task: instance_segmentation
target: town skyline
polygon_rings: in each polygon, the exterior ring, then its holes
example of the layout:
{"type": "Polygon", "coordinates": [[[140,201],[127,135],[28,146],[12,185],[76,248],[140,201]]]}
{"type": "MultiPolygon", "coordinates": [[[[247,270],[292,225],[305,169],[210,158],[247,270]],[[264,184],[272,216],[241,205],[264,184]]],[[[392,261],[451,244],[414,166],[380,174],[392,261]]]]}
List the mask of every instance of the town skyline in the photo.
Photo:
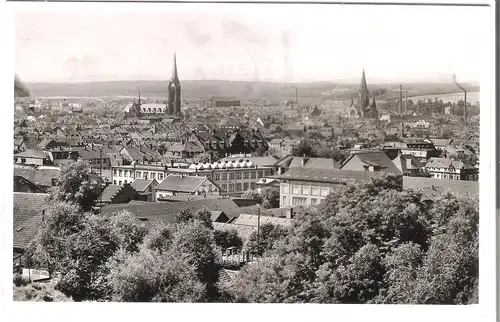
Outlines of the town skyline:
{"type": "Polygon", "coordinates": [[[197,80],[217,80],[263,82],[334,82],[357,83],[362,70],[366,71],[370,83],[411,82],[451,82],[453,72],[461,82],[479,82],[481,78],[479,71],[481,49],[485,43],[477,31],[488,21],[479,21],[473,25],[464,25],[460,21],[472,19],[485,8],[463,8],[417,7],[409,11],[403,6],[344,7],[328,5],[320,10],[311,10],[307,7],[291,6],[282,16],[274,15],[280,6],[265,5],[264,13],[254,8],[264,8],[258,5],[246,6],[228,6],[220,13],[199,9],[187,10],[190,6],[178,7],[176,11],[162,12],[142,12],[138,15],[120,11],[113,16],[104,11],[91,14],[68,12],[34,13],[20,12],[16,15],[15,26],[16,72],[24,82],[65,83],[81,83],[111,81],[167,80],[171,74],[173,51],[177,53],[180,81],[197,80]],[[371,19],[377,17],[369,29],[364,25],[356,26],[355,21],[371,19]]]}

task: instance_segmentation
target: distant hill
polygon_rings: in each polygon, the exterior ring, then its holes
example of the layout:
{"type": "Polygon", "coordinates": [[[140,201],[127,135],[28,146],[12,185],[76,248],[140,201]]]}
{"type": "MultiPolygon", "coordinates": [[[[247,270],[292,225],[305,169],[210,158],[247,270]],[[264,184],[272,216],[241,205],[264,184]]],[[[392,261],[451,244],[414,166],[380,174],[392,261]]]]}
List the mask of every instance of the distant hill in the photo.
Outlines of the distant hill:
{"type": "MultiPolygon", "coordinates": [[[[108,82],[76,83],[31,83],[27,84],[32,95],[36,97],[57,96],[79,97],[128,96],[136,96],[140,90],[142,97],[166,97],[168,81],[110,81],[108,82]]],[[[218,80],[198,80],[196,81],[185,81],[181,82],[183,98],[193,99],[200,98],[209,98],[213,96],[234,96],[241,101],[262,99],[275,100],[294,100],[295,90],[285,83],[232,81],[218,80]]],[[[359,84],[341,84],[325,82],[315,82],[311,83],[292,83],[298,90],[299,101],[306,101],[327,95],[346,98],[352,97],[359,87],[359,84]],[[338,90],[333,89],[342,89],[339,94],[338,90]]],[[[438,83],[408,83],[403,85],[410,90],[412,95],[422,95],[440,93],[447,93],[456,91],[456,86],[452,84],[438,83]]],[[[376,93],[377,98],[384,99],[390,99],[395,97],[394,92],[399,90],[399,84],[369,84],[370,91],[376,93]]]]}

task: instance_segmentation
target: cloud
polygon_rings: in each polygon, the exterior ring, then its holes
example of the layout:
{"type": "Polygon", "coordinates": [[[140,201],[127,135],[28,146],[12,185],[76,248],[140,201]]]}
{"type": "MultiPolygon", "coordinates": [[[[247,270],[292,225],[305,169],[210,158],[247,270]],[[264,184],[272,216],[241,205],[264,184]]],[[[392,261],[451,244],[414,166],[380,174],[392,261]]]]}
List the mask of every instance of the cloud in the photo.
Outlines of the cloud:
{"type": "Polygon", "coordinates": [[[187,37],[194,45],[198,46],[202,46],[204,45],[211,40],[212,40],[212,36],[211,34],[200,31],[200,26],[196,23],[191,22],[188,22],[184,23],[185,33],[187,37]]]}

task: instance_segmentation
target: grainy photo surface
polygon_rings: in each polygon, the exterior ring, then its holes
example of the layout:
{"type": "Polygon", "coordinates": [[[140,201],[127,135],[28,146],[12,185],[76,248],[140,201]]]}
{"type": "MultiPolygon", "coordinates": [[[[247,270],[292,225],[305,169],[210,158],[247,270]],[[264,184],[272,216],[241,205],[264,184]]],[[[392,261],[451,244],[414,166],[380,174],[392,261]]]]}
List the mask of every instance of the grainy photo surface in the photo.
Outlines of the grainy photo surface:
{"type": "Polygon", "coordinates": [[[201,6],[178,4],[157,12],[131,5],[129,11],[67,11],[20,12],[15,16],[13,272],[13,301],[56,301],[390,304],[478,304],[479,259],[480,53],[484,47],[478,24],[464,22],[478,20],[487,8],[458,6],[233,4],[201,6]]]}

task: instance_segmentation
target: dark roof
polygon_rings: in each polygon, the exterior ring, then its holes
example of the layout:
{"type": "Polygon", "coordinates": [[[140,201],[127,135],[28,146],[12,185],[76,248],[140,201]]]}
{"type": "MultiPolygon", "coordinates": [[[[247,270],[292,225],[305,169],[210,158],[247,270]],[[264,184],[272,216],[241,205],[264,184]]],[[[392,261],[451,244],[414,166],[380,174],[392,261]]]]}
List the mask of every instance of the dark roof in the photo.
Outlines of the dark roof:
{"type": "Polygon", "coordinates": [[[103,190],[99,199],[103,202],[111,202],[111,198],[113,198],[122,188],[122,186],[118,185],[110,184],[103,190]]]}
{"type": "MultiPolygon", "coordinates": [[[[349,167],[351,160],[357,158],[363,163],[368,166],[378,166],[382,168],[386,172],[396,174],[402,174],[402,173],[384,152],[380,151],[364,151],[362,152],[357,152],[352,154],[343,164],[341,169],[345,169],[349,167]]],[[[364,169],[348,169],[351,170],[357,170],[361,171],[364,169]]]]}
{"type": "Polygon", "coordinates": [[[296,168],[291,168],[283,174],[275,177],[284,180],[299,180],[317,182],[345,184],[351,182],[357,182],[368,181],[372,178],[381,178],[381,177],[395,174],[378,171],[374,172],[366,171],[346,170],[340,169],[311,169],[298,167],[296,168]]]}
{"type": "Polygon", "coordinates": [[[14,175],[23,177],[36,184],[40,186],[52,186],[52,179],[58,179],[60,175],[61,170],[57,168],[51,169],[37,169],[33,167],[14,167],[14,175]]]}
{"type": "Polygon", "coordinates": [[[193,192],[208,179],[207,177],[197,176],[186,176],[169,174],[159,185],[156,186],[155,190],[161,190],[182,192],[186,192],[191,193],[193,192]]]}
{"type": "Polygon", "coordinates": [[[156,180],[154,179],[136,179],[131,183],[132,188],[138,192],[144,192],[153,182],[155,186],[156,185],[158,184],[156,180]]]}
{"type": "Polygon", "coordinates": [[[45,192],[32,182],[25,178],[21,176],[14,176],[14,192],[35,193],[42,193],[45,192]]]}
{"type": "Polygon", "coordinates": [[[430,198],[437,197],[448,192],[458,196],[479,196],[479,183],[475,181],[454,180],[448,179],[440,179],[420,177],[403,177],[403,189],[412,189],[422,191],[425,197],[430,198]]]}
{"type": "Polygon", "coordinates": [[[186,208],[193,211],[197,211],[205,207],[211,211],[222,211],[230,218],[239,216],[239,207],[230,199],[205,199],[203,200],[196,200],[184,202],[173,202],[159,203],[155,202],[141,203],[117,204],[103,206],[101,212],[104,214],[109,215],[117,211],[127,210],[140,217],[146,217],[150,220],[159,219],[169,222],[173,222],[173,216],[181,210],[181,209],[186,208]]]}
{"type": "Polygon", "coordinates": [[[37,231],[38,225],[42,218],[42,213],[46,205],[46,200],[49,195],[47,194],[33,193],[26,193],[14,192],[13,223],[13,247],[25,248],[34,237],[37,231]]]}

